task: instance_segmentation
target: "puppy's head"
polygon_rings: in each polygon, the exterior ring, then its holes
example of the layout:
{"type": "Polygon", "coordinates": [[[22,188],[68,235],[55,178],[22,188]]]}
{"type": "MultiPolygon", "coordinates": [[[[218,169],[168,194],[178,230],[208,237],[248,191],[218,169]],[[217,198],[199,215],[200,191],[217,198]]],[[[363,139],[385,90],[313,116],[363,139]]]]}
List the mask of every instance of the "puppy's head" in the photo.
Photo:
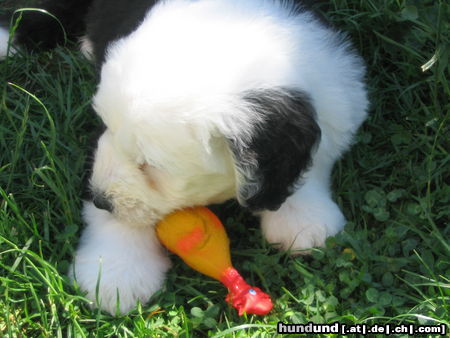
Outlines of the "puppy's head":
{"type": "Polygon", "coordinates": [[[221,202],[236,196],[240,204],[254,211],[266,209],[276,210],[293,191],[302,173],[311,162],[311,154],[320,137],[320,130],[315,120],[315,112],[307,95],[301,91],[276,88],[246,91],[233,97],[210,99],[179,98],[178,102],[172,101],[159,104],[146,103],[132,105],[126,119],[121,114],[131,107],[123,107],[112,97],[105,98],[100,90],[95,99],[95,107],[108,127],[99,140],[91,180],[91,186],[94,204],[99,208],[109,210],[123,221],[135,225],[152,224],[171,211],[184,207],[221,202]],[[144,114],[138,114],[139,110],[149,112],[144,114]]]}
{"type": "Polygon", "coordinates": [[[152,224],[173,210],[190,206],[221,202],[234,196],[234,171],[231,154],[224,139],[210,135],[209,140],[203,140],[201,136],[196,134],[194,126],[180,122],[153,129],[144,124],[112,131],[109,127],[98,141],[90,184],[94,203],[98,208],[110,211],[123,222],[137,226],[152,224]]]}

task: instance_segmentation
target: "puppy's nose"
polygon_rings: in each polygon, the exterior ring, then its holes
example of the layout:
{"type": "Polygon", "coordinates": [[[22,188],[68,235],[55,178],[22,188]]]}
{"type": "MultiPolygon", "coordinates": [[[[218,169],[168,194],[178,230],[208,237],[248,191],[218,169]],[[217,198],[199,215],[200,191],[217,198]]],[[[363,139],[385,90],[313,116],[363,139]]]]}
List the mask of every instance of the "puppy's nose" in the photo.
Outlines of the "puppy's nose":
{"type": "Polygon", "coordinates": [[[93,204],[99,209],[105,210],[111,212],[112,212],[113,208],[111,201],[103,194],[94,194],[93,200],[93,204]]]}

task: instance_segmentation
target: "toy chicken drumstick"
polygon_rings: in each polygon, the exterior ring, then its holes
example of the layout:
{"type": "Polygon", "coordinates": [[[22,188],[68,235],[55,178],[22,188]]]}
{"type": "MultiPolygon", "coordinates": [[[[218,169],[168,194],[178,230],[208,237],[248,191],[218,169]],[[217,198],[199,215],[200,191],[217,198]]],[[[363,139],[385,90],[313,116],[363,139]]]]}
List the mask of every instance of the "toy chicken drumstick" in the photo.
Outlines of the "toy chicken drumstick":
{"type": "Polygon", "coordinates": [[[196,207],[177,211],[168,215],[157,225],[156,230],[159,239],[163,245],[183,259],[190,267],[223,283],[229,290],[226,300],[238,310],[239,316],[244,313],[262,315],[267,314],[272,308],[272,302],[269,296],[258,288],[248,285],[231,263],[229,248],[229,241],[222,223],[210,210],[204,207],[196,207]]]}

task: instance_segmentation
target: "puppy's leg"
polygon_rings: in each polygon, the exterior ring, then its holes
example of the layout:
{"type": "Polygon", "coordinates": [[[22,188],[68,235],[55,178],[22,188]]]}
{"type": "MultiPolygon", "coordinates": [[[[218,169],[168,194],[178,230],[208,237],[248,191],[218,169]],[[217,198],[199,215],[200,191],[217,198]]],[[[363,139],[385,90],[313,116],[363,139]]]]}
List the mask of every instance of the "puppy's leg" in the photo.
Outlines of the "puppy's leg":
{"type": "Polygon", "coordinates": [[[92,203],[86,203],[84,209],[84,217],[87,223],[87,227],[82,235],[79,247],[76,254],[73,265],[69,272],[79,285],[82,290],[87,292],[87,298],[91,299],[95,305],[114,315],[119,308],[120,313],[125,313],[133,308],[138,300],[143,303],[147,302],[152,294],[162,287],[166,272],[170,266],[170,262],[156,237],[153,227],[133,227],[119,223],[110,213],[96,208],[92,203]]]}
{"type": "Polygon", "coordinates": [[[331,171],[334,159],[326,155],[323,147],[320,147],[314,159],[314,164],[310,170],[304,175],[303,183],[297,191],[287,199],[277,211],[264,211],[261,215],[261,223],[263,232],[268,242],[276,244],[280,249],[293,251],[306,249],[323,246],[327,237],[334,235],[342,229],[345,223],[345,218],[336,203],[332,200],[329,185],[331,171]]]}

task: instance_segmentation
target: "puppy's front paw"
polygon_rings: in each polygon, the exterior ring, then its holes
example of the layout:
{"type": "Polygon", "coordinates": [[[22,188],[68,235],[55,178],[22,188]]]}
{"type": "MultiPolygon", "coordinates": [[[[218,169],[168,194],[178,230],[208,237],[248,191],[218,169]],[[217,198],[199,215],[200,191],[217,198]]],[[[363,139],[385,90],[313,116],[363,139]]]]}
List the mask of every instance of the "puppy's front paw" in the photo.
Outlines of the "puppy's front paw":
{"type": "Polygon", "coordinates": [[[166,271],[170,266],[170,261],[156,238],[152,227],[132,227],[121,224],[107,212],[94,207],[91,203],[86,203],[84,210],[84,215],[87,223],[87,227],[82,236],[74,261],[69,273],[78,284],[82,290],[87,292],[87,298],[93,301],[94,305],[113,314],[119,313],[123,314],[135,307],[138,300],[143,303],[147,302],[152,294],[162,287],[166,271]]]}
{"type": "Polygon", "coordinates": [[[289,250],[294,254],[308,253],[308,251],[299,252],[301,251],[315,247],[321,247],[325,245],[325,241],[328,236],[334,235],[342,229],[345,223],[345,219],[339,208],[330,198],[308,199],[299,199],[298,196],[293,196],[282,205],[280,209],[274,212],[266,211],[262,213],[261,224],[263,232],[268,242],[273,244],[283,250],[289,250]]]}

